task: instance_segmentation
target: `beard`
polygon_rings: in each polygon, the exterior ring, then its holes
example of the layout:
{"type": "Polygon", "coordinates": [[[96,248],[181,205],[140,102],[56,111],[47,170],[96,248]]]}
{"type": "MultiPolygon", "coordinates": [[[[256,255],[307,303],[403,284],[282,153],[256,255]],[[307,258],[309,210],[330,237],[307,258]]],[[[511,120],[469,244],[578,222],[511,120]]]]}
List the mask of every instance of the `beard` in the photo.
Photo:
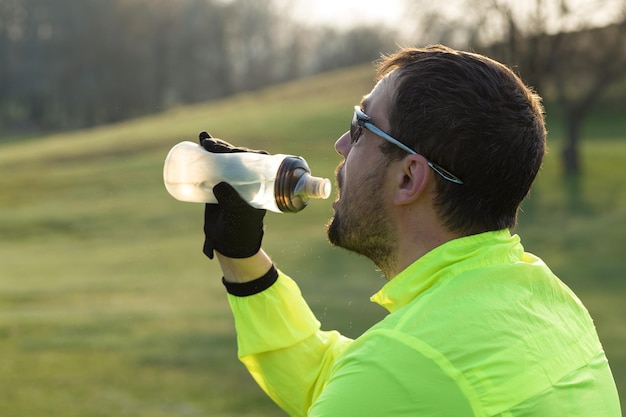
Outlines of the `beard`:
{"type": "Polygon", "coordinates": [[[343,183],[342,163],[337,170],[337,179],[340,196],[335,209],[335,213],[327,227],[327,235],[331,244],[354,252],[364,256],[373,261],[383,274],[393,270],[396,262],[397,248],[393,226],[388,216],[388,212],[384,205],[384,198],[385,168],[382,164],[378,168],[361,179],[358,184],[352,184],[352,192],[341,191],[343,183]]]}

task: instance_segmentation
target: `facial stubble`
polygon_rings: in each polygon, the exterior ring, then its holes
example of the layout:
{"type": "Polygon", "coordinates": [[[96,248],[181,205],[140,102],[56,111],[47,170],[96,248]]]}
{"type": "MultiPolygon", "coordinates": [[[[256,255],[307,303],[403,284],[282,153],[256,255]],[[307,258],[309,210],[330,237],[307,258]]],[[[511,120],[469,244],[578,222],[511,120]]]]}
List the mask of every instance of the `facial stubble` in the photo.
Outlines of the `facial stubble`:
{"type": "Polygon", "coordinates": [[[343,182],[341,167],[339,167],[337,176],[340,193],[340,200],[336,206],[335,213],[327,228],[327,234],[331,244],[354,252],[364,256],[373,261],[383,274],[392,270],[396,258],[397,246],[393,228],[384,204],[385,167],[381,164],[378,168],[367,175],[349,190],[342,190],[343,182]]]}

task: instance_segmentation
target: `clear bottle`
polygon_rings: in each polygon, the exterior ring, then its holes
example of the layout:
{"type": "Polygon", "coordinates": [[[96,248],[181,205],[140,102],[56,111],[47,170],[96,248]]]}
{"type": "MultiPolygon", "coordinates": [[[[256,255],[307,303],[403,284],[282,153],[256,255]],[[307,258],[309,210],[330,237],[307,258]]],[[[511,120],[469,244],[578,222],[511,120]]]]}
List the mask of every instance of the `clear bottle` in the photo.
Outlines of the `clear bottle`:
{"type": "Polygon", "coordinates": [[[305,160],[301,157],[279,154],[271,155],[249,152],[227,153],[210,153],[195,142],[185,141],[174,146],[167,155],[164,166],[164,181],[167,191],[177,200],[188,202],[217,203],[212,189],[219,182],[227,182],[236,189],[241,197],[254,207],[266,209],[276,212],[297,212],[306,207],[310,198],[329,198],[331,191],[331,184],[329,180],[312,176],[305,160]]]}

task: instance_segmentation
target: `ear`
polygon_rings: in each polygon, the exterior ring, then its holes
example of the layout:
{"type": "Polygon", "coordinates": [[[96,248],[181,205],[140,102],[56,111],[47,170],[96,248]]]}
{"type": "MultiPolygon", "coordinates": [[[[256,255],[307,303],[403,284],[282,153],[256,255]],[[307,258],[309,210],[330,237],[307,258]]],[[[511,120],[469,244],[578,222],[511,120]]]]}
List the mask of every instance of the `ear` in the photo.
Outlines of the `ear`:
{"type": "Polygon", "coordinates": [[[425,193],[432,174],[426,159],[420,155],[407,155],[399,164],[395,176],[395,185],[394,204],[399,205],[404,205],[412,203],[425,193]]]}

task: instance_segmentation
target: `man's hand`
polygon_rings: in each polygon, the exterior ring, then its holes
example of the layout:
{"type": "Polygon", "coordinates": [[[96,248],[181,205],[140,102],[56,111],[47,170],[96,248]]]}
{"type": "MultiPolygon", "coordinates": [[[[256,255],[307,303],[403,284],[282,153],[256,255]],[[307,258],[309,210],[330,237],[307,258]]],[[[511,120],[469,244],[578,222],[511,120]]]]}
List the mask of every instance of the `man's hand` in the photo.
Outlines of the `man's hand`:
{"type": "MultiPolygon", "coordinates": [[[[203,250],[206,256],[213,260],[214,250],[229,258],[247,258],[256,254],[260,249],[263,236],[263,221],[266,211],[254,208],[241,198],[235,189],[224,181],[214,186],[213,191],[219,204],[205,204],[204,228],[205,238],[203,250]]],[[[219,153],[248,152],[267,153],[263,151],[257,151],[235,147],[228,143],[220,140],[211,138],[207,132],[201,132],[200,137],[200,143],[208,152],[219,153]]]]}

